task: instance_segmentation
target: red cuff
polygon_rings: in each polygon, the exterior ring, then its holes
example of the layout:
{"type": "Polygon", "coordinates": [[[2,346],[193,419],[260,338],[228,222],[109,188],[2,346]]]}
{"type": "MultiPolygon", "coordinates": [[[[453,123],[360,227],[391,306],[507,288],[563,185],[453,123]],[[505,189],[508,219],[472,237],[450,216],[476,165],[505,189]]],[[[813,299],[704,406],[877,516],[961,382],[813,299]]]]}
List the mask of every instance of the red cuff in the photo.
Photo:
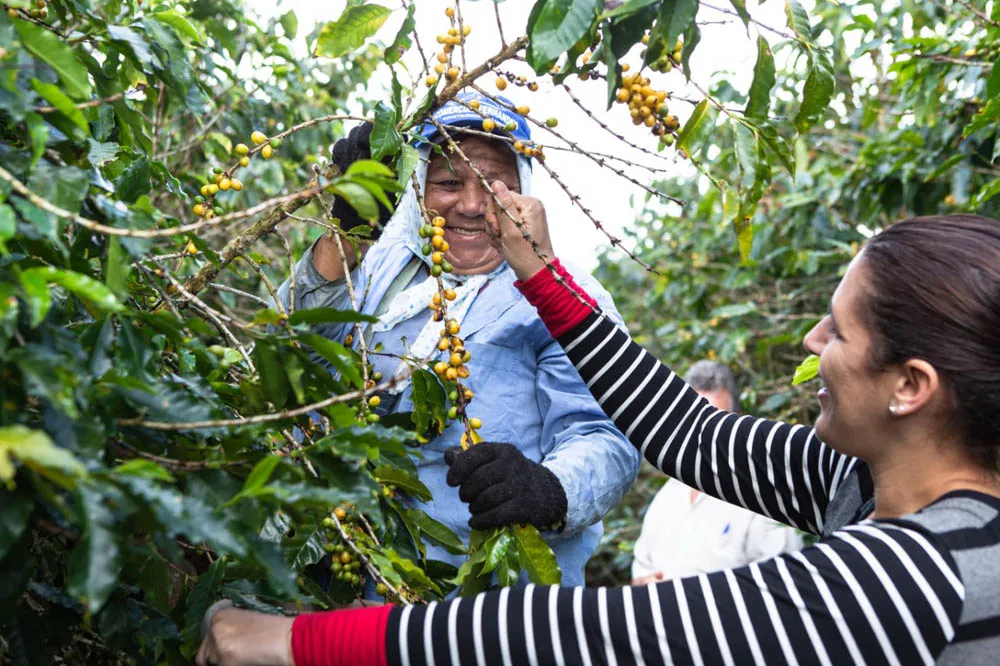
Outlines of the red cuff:
{"type": "Polygon", "coordinates": [[[540,317],[545,324],[553,338],[557,338],[576,327],[592,312],[598,307],[597,302],[578,285],[572,276],[556,258],[549,265],[549,269],[543,269],[527,280],[515,282],[515,286],[537,310],[540,317]],[[560,283],[553,274],[553,270],[563,279],[565,285],[560,283]],[[583,303],[573,292],[582,297],[583,303]]]}
{"type": "Polygon", "coordinates": [[[378,606],[299,615],[294,621],[292,629],[292,654],[296,666],[387,666],[386,644],[387,624],[392,605],[378,606]]]}

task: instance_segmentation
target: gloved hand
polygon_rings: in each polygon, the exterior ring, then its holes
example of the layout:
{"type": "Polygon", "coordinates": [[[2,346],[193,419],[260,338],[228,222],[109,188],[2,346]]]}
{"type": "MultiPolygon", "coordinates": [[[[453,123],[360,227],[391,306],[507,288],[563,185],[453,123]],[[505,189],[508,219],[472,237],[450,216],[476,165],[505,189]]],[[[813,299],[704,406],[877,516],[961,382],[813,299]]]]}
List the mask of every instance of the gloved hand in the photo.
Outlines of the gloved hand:
{"type": "MultiPolygon", "coordinates": [[[[331,162],[339,168],[341,173],[345,173],[351,164],[359,160],[371,159],[370,140],[373,124],[368,121],[350,130],[348,136],[335,142],[331,152],[331,162]]],[[[355,209],[342,197],[337,197],[334,203],[332,212],[334,216],[341,220],[341,229],[349,230],[360,225],[369,224],[369,221],[360,217],[355,209]]],[[[391,213],[380,202],[378,224],[373,226],[372,238],[378,238],[385,223],[389,220],[391,213]]]]}
{"type": "Polygon", "coordinates": [[[446,480],[450,486],[459,486],[459,498],[468,504],[472,516],[468,523],[474,530],[517,524],[530,524],[543,530],[562,528],[567,515],[567,498],[559,480],[548,468],[527,458],[515,447],[508,443],[481,442],[464,451],[458,446],[445,451],[444,459],[450,468],[446,480]]]}

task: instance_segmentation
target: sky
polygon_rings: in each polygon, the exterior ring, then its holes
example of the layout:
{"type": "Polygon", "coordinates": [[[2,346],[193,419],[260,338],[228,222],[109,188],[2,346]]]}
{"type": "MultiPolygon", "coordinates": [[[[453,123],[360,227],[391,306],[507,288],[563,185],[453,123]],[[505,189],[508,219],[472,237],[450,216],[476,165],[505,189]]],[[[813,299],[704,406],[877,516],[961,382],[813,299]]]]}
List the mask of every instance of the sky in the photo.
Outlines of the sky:
{"type": "MultiPolygon", "coordinates": [[[[655,157],[632,149],[604,130],[572,101],[566,92],[543,77],[536,92],[510,86],[502,93],[516,104],[530,106],[530,115],[543,122],[553,116],[559,120],[555,130],[589,152],[612,154],[634,163],[668,170],[657,174],[645,169],[617,164],[637,182],[650,186],[660,176],[690,173],[691,166],[677,158],[672,148],[655,157]]],[[[619,236],[642,209],[647,194],[642,188],[574,152],[547,149],[546,163],[611,235],[619,236]]],[[[748,36],[743,24],[735,17],[714,9],[714,3],[702,3],[698,16],[703,38],[692,58],[693,79],[706,88],[717,73],[726,73],[735,87],[748,90],[756,57],[756,35],[748,36]]],[[[545,171],[535,166],[532,192],[545,206],[556,255],[588,271],[597,265],[599,251],[610,246],[607,237],[573,204],[564,190],[545,171]]],[[[575,77],[566,80],[573,93],[591,113],[633,143],[655,152],[657,142],[646,127],[633,127],[624,104],[606,108],[606,83],[602,80],[582,81],[575,77]]],[[[309,57],[305,38],[316,24],[338,19],[346,3],[340,0],[245,0],[248,8],[264,20],[293,10],[300,22],[294,51],[309,57]]],[[[466,43],[466,61],[471,69],[501,49],[493,1],[489,0],[461,1],[462,21],[473,29],[466,43]]],[[[429,59],[440,49],[435,37],[450,26],[444,11],[455,3],[443,0],[419,0],[416,11],[416,32],[429,59]]],[[[498,4],[505,37],[508,42],[523,34],[533,2],[529,0],[507,0],[498,4]]],[[[651,73],[652,86],[695,101],[702,97],[677,70],[667,74],[651,73]]],[[[390,43],[405,16],[401,2],[383,0],[377,3],[395,10],[373,39],[390,43]]],[[[783,3],[771,2],[759,7],[750,3],[751,14],[763,23],[781,29],[785,26],[783,3]]],[[[367,96],[376,99],[389,84],[387,69],[370,80],[367,96]]],[[[408,70],[421,79],[422,62],[414,46],[402,59],[408,70]]],[[[510,61],[500,69],[534,79],[533,72],[526,63],[510,61]]],[[[534,141],[553,146],[566,144],[536,127],[532,128],[534,141]]],[[[674,99],[669,108],[684,122],[694,106],[674,99]]],[[[494,74],[483,75],[478,84],[488,91],[496,91],[494,74]]],[[[640,63],[638,48],[624,58],[634,72],[640,63]]],[[[780,37],[764,33],[773,46],[780,37]]],[[[725,0],[717,0],[719,9],[732,6],[725,0]]]]}

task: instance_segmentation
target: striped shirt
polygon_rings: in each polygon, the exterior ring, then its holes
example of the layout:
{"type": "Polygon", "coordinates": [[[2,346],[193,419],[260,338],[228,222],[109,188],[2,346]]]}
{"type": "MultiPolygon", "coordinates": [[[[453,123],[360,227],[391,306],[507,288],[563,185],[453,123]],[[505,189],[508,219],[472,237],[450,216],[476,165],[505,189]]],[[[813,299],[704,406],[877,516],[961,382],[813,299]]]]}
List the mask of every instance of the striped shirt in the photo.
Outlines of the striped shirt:
{"type": "Polygon", "coordinates": [[[558,339],[586,383],[606,412],[647,459],[665,473],[714,496],[823,537],[815,546],[744,567],[638,587],[586,589],[530,586],[489,592],[448,602],[390,610],[385,643],[388,664],[406,666],[473,664],[693,665],[792,664],[840,665],[997,664],[1000,650],[1000,499],[969,491],[952,492],[918,513],[894,520],[869,520],[872,481],[863,462],[835,452],[816,438],[813,429],[718,411],[604,316],[594,312],[558,339]]]}

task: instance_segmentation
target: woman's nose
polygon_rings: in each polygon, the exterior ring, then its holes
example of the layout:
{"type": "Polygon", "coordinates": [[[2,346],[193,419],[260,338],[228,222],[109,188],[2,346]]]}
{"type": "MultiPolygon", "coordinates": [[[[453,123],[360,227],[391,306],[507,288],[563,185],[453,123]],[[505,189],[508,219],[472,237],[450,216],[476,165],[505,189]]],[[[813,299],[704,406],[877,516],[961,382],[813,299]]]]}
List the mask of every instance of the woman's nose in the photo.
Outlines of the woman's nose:
{"type": "Polygon", "coordinates": [[[826,316],[819,322],[808,332],[803,341],[804,348],[809,352],[816,355],[820,355],[825,347],[829,339],[830,321],[830,317],[826,316]]]}
{"type": "Polygon", "coordinates": [[[471,179],[465,186],[462,191],[457,207],[459,213],[467,217],[482,217],[486,213],[489,195],[484,189],[478,179],[471,179]]]}

